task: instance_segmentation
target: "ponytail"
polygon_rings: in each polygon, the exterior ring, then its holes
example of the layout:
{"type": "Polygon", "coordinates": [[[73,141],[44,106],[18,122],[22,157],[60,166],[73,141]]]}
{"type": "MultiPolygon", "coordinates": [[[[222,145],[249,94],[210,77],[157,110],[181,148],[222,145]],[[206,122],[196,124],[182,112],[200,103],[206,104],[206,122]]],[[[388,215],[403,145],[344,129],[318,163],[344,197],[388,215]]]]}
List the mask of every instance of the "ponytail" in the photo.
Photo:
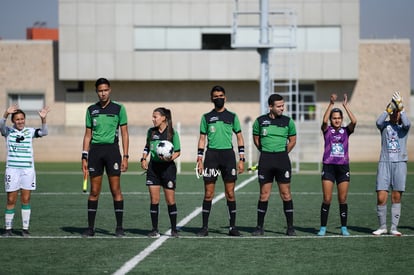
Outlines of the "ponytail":
{"type": "Polygon", "coordinates": [[[171,142],[173,142],[172,141],[174,134],[174,130],[173,125],[171,111],[168,109],[163,107],[159,107],[155,109],[154,112],[159,112],[161,115],[166,117],[167,123],[167,140],[171,142]]]}

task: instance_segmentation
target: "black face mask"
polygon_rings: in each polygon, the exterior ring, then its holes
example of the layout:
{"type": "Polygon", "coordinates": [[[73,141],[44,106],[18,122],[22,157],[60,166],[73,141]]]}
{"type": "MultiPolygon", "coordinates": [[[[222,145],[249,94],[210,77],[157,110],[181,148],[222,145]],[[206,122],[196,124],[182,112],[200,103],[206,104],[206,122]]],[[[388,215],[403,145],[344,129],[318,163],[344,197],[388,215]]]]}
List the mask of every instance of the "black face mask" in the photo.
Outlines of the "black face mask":
{"type": "Polygon", "coordinates": [[[213,100],[213,101],[215,108],[220,109],[224,106],[224,100],[225,102],[224,98],[216,98],[214,99],[213,100]]]}

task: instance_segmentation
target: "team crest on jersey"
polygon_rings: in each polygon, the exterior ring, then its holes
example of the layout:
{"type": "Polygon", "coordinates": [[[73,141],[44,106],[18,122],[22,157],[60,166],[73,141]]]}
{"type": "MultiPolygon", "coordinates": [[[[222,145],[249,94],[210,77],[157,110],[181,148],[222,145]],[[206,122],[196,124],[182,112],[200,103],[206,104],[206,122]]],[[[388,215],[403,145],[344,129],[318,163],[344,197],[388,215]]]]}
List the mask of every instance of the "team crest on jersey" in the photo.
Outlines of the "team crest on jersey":
{"type": "Polygon", "coordinates": [[[342,127],[339,131],[340,134],[343,134],[344,133],[344,129],[342,127]]]}
{"type": "Polygon", "coordinates": [[[263,128],[262,130],[262,134],[263,136],[267,136],[267,129],[263,128]]]}
{"type": "Polygon", "coordinates": [[[119,170],[119,165],[116,161],[116,164],[115,162],[113,167],[115,170],[119,170]]]}
{"type": "Polygon", "coordinates": [[[210,132],[214,133],[216,130],[214,126],[210,126],[210,132]]]}

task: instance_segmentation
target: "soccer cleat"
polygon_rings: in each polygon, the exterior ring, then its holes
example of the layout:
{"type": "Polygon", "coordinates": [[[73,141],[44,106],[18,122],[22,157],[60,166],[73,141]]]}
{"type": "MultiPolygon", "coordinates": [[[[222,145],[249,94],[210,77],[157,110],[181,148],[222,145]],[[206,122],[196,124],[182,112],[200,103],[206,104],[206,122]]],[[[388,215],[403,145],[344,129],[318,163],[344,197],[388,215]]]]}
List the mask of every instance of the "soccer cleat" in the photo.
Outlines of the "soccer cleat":
{"type": "Polygon", "coordinates": [[[326,234],[326,226],[321,226],[319,232],[318,231],[317,236],[325,236],[326,234]]]}
{"type": "Polygon", "coordinates": [[[176,230],[171,230],[171,237],[178,238],[179,236],[178,231],[176,230]]]}
{"type": "Polygon", "coordinates": [[[241,234],[235,227],[231,227],[230,226],[228,235],[231,236],[241,236],[241,234]]]}
{"type": "Polygon", "coordinates": [[[205,237],[208,236],[208,228],[206,227],[202,227],[198,233],[197,232],[197,236],[201,237],[205,237]]]}
{"type": "Polygon", "coordinates": [[[147,236],[150,238],[159,238],[160,236],[160,234],[157,229],[152,229],[152,230],[147,236]]]}
{"type": "Polygon", "coordinates": [[[125,236],[125,235],[124,231],[122,227],[117,227],[115,231],[115,236],[117,237],[121,237],[125,236]]]}
{"type": "Polygon", "coordinates": [[[261,227],[259,226],[258,225],[252,233],[253,236],[263,236],[264,234],[264,229],[261,227]]]}
{"type": "Polygon", "coordinates": [[[350,236],[350,233],[348,231],[346,226],[342,226],[341,229],[341,235],[346,236],[350,236]]]}
{"type": "Polygon", "coordinates": [[[402,236],[402,233],[396,230],[390,230],[390,233],[394,236],[402,236]]]}
{"type": "Polygon", "coordinates": [[[296,233],[293,227],[291,227],[287,229],[286,234],[288,236],[296,236],[296,233]]]}
{"type": "Polygon", "coordinates": [[[23,229],[22,232],[22,236],[25,237],[30,237],[30,231],[29,233],[28,229],[23,229]]]}
{"type": "Polygon", "coordinates": [[[4,233],[3,232],[2,237],[12,237],[13,233],[12,235],[12,229],[6,229],[4,233]]]}
{"type": "Polygon", "coordinates": [[[88,228],[82,233],[82,237],[93,237],[95,234],[95,232],[93,228],[88,228]]]}
{"type": "Polygon", "coordinates": [[[380,228],[372,232],[373,235],[379,236],[383,234],[387,234],[387,232],[388,232],[386,228],[380,228]]]}

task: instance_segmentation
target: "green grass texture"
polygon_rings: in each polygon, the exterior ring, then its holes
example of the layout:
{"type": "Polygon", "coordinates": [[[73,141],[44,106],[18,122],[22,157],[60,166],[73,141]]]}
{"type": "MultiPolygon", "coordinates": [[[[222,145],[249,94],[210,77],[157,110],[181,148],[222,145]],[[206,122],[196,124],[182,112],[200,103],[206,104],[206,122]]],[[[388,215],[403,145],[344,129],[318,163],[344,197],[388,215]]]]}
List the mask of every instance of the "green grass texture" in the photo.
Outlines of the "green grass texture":
{"type": "MultiPolygon", "coordinates": [[[[81,235],[87,225],[87,193],[82,193],[82,177],[80,163],[36,163],[37,190],[32,193],[31,205],[32,211],[30,226],[31,235],[28,239],[21,236],[21,224],[20,201],[17,205],[14,223],[14,235],[10,238],[0,237],[1,257],[0,274],[205,274],[410,274],[414,269],[414,163],[408,163],[407,187],[402,199],[402,208],[399,229],[404,236],[398,237],[387,235],[376,237],[371,234],[377,227],[375,182],[377,163],[351,163],[351,180],[348,197],[348,229],[352,236],[344,237],[340,235],[339,209],[336,197],[336,188],[333,198],[325,237],[316,237],[320,221],[319,213],[322,197],[320,176],[318,172],[293,174],[291,186],[294,205],[294,223],[297,236],[287,237],[282,202],[274,183],[265,220],[265,236],[253,237],[251,233],[256,225],[256,211],[259,194],[259,187],[256,172],[240,174],[236,185],[243,186],[236,191],[237,207],[237,225],[242,237],[228,237],[228,216],[226,202],[221,196],[224,190],[221,178],[216,185],[216,199],[210,215],[208,237],[196,237],[201,224],[200,209],[204,193],[203,181],[195,176],[193,163],[183,163],[183,173],[177,176],[176,196],[180,238],[168,238],[169,222],[164,195],[161,196],[159,220],[160,240],[146,237],[151,228],[149,209],[150,203],[144,175],[137,162],[130,162],[129,169],[121,178],[124,197],[124,225],[126,236],[122,238],[115,237],[115,219],[112,199],[108,186],[108,180],[104,178],[96,220],[96,236],[82,239],[81,235]]],[[[6,195],[3,189],[0,193],[0,204],[6,205],[6,195]]],[[[389,197],[387,223],[389,228],[391,222],[389,197]]],[[[0,227],[4,227],[4,211],[1,212],[0,227]]]]}

